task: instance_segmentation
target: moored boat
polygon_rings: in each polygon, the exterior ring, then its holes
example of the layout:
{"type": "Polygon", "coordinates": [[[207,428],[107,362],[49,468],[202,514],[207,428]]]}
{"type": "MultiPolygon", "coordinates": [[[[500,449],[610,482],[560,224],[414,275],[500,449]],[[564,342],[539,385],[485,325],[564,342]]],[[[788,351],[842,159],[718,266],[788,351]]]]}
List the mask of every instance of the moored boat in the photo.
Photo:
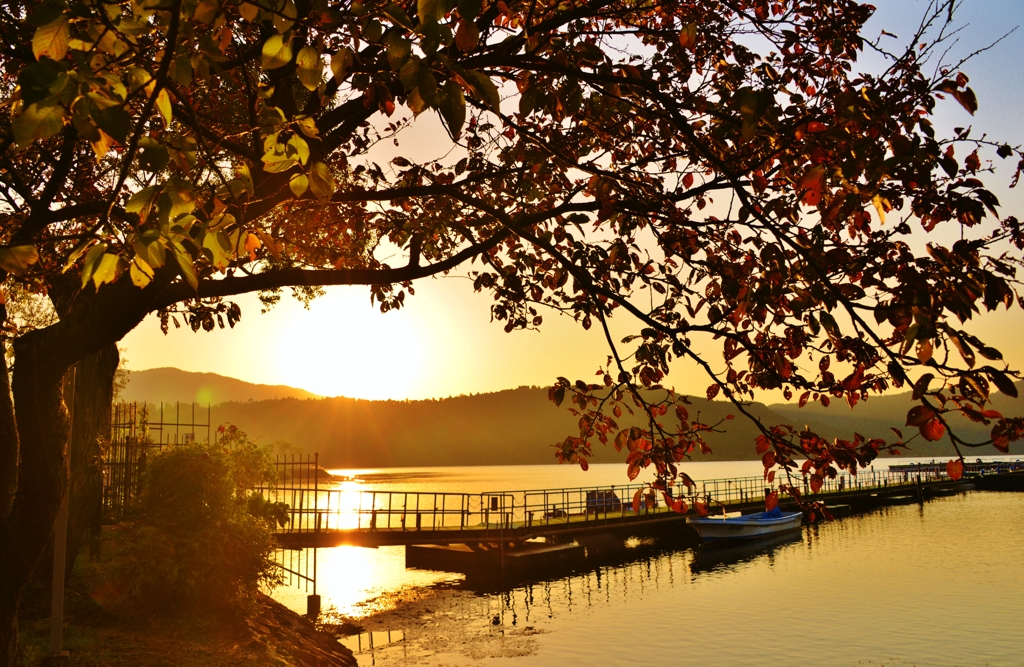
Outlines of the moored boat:
{"type": "Polygon", "coordinates": [[[687,524],[697,531],[704,543],[715,543],[734,542],[768,537],[799,529],[803,516],[803,512],[782,512],[777,510],[770,512],[761,512],[740,516],[730,516],[687,517],[687,524]]]}

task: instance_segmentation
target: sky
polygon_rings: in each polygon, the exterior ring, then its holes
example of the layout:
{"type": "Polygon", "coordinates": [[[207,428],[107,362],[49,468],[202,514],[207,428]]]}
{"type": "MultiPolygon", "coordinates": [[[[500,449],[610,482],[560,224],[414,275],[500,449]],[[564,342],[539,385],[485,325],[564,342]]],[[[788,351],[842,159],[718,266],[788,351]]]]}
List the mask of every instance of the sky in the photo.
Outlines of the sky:
{"type": "MultiPolygon", "coordinates": [[[[403,309],[382,314],[371,304],[367,287],[334,287],[307,308],[287,295],[266,315],[254,294],[236,298],[244,316],[234,329],[193,333],[187,326],[162,335],[157,318],[149,317],[121,342],[129,370],[171,366],[190,371],[216,373],[256,383],[291,385],[322,395],[377,399],[419,399],[488,392],[526,385],[549,386],[558,376],[586,380],[592,378],[609,353],[598,328],[585,331],[570,318],[547,312],[540,331],[503,332],[502,323],[489,321],[490,295],[474,293],[468,280],[458,276],[419,281],[403,309]]],[[[951,100],[940,103],[936,121],[940,133],[948,134],[952,127],[968,125],[1013,144],[1024,143],[1024,0],[965,0],[957,13],[963,29],[953,53],[965,55],[986,46],[1017,26],[1023,27],[964,66],[981,105],[973,118],[951,100]]],[[[1003,351],[1012,366],[1024,367],[1024,351],[1015,341],[1024,324],[1024,314],[1017,309],[978,318],[969,328],[1003,351]]],[[[883,29],[902,38],[911,35],[929,2],[922,0],[875,0],[878,10],[865,29],[865,37],[875,38],[883,29]]],[[[695,366],[676,362],[666,383],[685,393],[702,395],[709,381],[695,366]]],[[[1024,215],[1024,194],[1007,189],[1012,170],[1007,162],[991,181],[1003,204],[1002,215],[1024,215]]],[[[431,114],[423,114],[415,123],[433,123],[438,137],[444,133],[431,114]]],[[[627,321],[613,322],[615,336],[629,334],[627,321]]],[[[720,354],[707,347],[708,358],[720,359],[720,354]]]]}

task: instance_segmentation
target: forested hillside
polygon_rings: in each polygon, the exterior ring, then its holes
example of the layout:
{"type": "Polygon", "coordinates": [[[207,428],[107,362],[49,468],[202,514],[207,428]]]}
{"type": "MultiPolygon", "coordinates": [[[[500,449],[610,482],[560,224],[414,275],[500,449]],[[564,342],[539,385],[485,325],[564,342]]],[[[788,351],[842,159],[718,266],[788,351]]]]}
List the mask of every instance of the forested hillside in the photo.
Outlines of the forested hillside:
{"type": "MultiPolygon", "coordinates": [[[[374,401],[346,398],[321,398],[303,390],[284,386],[255,385],[213,374],[186,373],[173,368],[133,372],[125,396],[131,400],[189,402],[188,395],[210,394],[214,424],[233,423],[265,444],[278,444],[280,451],[318,453],[327,467],[378,467],[460,465],[536,464],[555,463],[553,445],[578,429],[576,419],[565,407],[557,408],[548,400],[546,388],[526,387],[493,393],[420,401],[374,401]]],[[[916,429],[902,426],[911,404],[909,392],[886,396],[873,396],[853,410],[836,400],[827,409],[816,402],[799,409],[795,403],[755,404],[750,411],[768,424],[789,423],[799,427],[807,424],[826,437],[850,438],[855,431],[869,437],[895,438],[890,426],[900,427],[908,438],[916,429]]],[[[722,421],[735,411],[727,402],[692,398],[689,418],[720,425],[721,432],[707,435],[712,451],[707,460],[757,459],[753,443],[757,428],[744,418],[722,421]]],[[[949,456],[952,451],[948,439],[930,444],[918,438],[903,453],[916,456],[949,456]]],[[[1008,415],[1021,414],[1024,403],[999,395],[994,406],[1008,415]]],[[[595,462],[613,462],[625,459],[610,446],[595,446],[595,462]]],[[[967,436],[984,440],[984,428],[961,419],[955,421],[967,436]]],[[[991,446],[965,452],[969,456],[997,454],[991,446]]],[[[673,428],[674,418],[664,417],[665,426],[673,428]]],[[[619,425],[626,426],[636,423],[623,418],[619,425]]],[[[1020,443],[1011,452],[1024,453],[1020,443]]]]}
{"type": "MultiPolygon", "coordinates": [[[[216,422],[231,422],[266,443],[287,441],[303,451],[319,452],[325,465],[339,467],[529,464],[555,463],[553,445],[578,429],[576,419],[563,407],[558,409],[548,400],[545,388],[525,387],[500,392],[423,401],[373,401],[338,398],[311,400],[286,399],[248,403],[227,403],[214,408],[216,422]]],[[[738,418],[721,424],[725,432],[709,434],[708,441],[714,452],[707,458],[722,460],[754,457],[755,426],[738,418]]],[[[693,399],[689,417],[711,424],[721,420],[732,411],[726,403],[693,399]]],[[[613,462],[625,459],[610,446],[595,448],[595,462],[613,462]]],[[[758,404],[753,411],[769,422],[780,419],[758,404]]],[[[623,418],[622,425],[633,423],[623,418]]]]}

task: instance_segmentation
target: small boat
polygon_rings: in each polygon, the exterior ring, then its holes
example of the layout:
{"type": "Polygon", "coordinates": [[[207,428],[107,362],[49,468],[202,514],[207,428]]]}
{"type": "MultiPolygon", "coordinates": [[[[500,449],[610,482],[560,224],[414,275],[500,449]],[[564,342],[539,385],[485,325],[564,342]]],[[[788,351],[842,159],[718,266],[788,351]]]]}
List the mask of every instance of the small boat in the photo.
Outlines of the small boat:
{"type": "Polygon", "coordinates": [[[687,517],[687,524],[697,531],[704,543],[727,543],[758,538],[764,538],[799,529],[803,516],[803,512],[782,512],[777,509],[771,511],[731,517],[727,516],[687,517]]]}
{"type": "Polygon", "coordinates": [[[717,543],[713,543],[713,547],[707,547],[695,550],[693,558],[690,563],[690,568],[692,573],[720,570],[771,553],[784,544],[796,543],[802,541],[802,536],[798,531],[792,530],[783,533],[771,535],[767,537],[717,543]]]}
{"type": "Polygon", "coordinates": [[[826,504],[825,507],[833,517],[849,516],[852,512],[852,507],[848,504],[838,504],[830,505],[826,504]]]}
{"type": "Polygon", "coordinates": [[[897,495],[895,496],[882,497],[882,503],[889,505],[903,505],[917,503],[919,498],[911,495],[897,495]]]}

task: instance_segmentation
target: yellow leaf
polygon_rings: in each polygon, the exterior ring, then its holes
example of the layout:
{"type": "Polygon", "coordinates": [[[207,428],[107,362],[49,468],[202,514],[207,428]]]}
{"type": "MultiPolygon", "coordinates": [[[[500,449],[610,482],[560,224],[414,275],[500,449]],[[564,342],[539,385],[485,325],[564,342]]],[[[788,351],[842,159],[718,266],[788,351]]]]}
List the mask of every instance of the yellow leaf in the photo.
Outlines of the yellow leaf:
{"type": "Polygon", "coordinates": [[[296,198],[300,198],[308,188],[309,184],[309,178],[304,174],[296,174],[289,180],[289,187],[296,198]]]}
{"type": "Polygon", "coordinates": [[[34,34],[32,44],[34,56],[38,60],[45,56],[57,61],[64,59],[69,47],[69,17],[63,14],[46,25],[38,28],[34,34]]]}
{"type": "Polygon", "coordinates": [[[138,214],[141,222],[145,222],[156,199],[157,191],[157,186],[149,186],[133,194],[125,206],[125,210],[130,213],[134,212],[138,214]]]}
{"type": "Polygon", "coordinates": [[[182,245],[176,241],[171,241],[170,248],[175,259],[181,271],[181,275],[194,290],[198,290],[198,278],[191,257],[182,245]]]}
{"type": "Polygon", "coordinates": [[[136,256],[131,263],[129,271],[133,284],[140,288],[145,288],[152,280],[155,275],[153,270],[141,257],[136,256]]]}
{"type": "Polygon", "coordinates": [[[280,250],[273,238],[268,234],[262,231],[257,230],[255,233],[258,235],[263,244],[274,257],[276,259],[281,259],[280,250]]]}
{"type": "Polygon", "coordinates": [[[16,141],[21,147],[26,147],[37,139],[44,139],[54,135],[62,129],[64,121],[64,111],[61,106],[55,105],[41,107],[36,102],[23,109],[13,120],[11,124],[16,141]]]}
{"type": "Polygon", "coordinates": [[[278,68],[288,64],[292,58],[292,52],[290,35],[287,39],[282,35],[273,35],[264,43],[262,51],[262,64],[263,68],[268,70],[278,68]]]}
{"type": "Polygon", "coordinates": [[[108,244],[100,242],[92,246],[86,254],[83,262],[81,280],[83,289],[87,285],[106,250],[108,244]]]}
{"type": "Polygon", "coordinates": [[[33,245],[24,245],[23,246],[5,247],[0,247],[0,266],[9,273],[19,275],[26,272],[29,266],[37,262],[39,258],[38,252],[33,245]]]}
{"type": "Polygon", "coordinates": [[[120,258],[116,255],[108,253],[103,253],[96,263],[95,267],[92,273],[92,281],[97,291],[104,283],[112,283],[117,279],[121,272],[120,258]]]}
{"type": "Polygon", "coordinates": [[[344,47],[331,57],[331,69],[334,76],[339,84],[344,81],[351,69],[353,62],[353,51],[347,47],[344,47]]]}
{"type": "Polygon", "coordinates": [[[203,23],[209,24],[213,22],[216,18],[220,8],[218,0],[203,0],[198,5],[193,15],[194,19],[203,23]]]}
{"type": "Polygon", "coordinates": [[[296,59],[297,73],[300,82],[310,91],[316,90],[321,81],[323,73],[323,64],[320,59],[320,55],[317,50],[309,46],[305,46],[300,50],[296,59]]]}
{"type": "Polygon", "coordinates": [[[90,141],[90,144],[93,149],[97,159],[102,159],[110,149],[114,142],[113,138],[101,129],[97,128],[99,135],[99,139],[96,141],[90,141]]]}
{"type": "Polygon", "coordinates": [[[240,15],[247,21],[254,22],[257,20],[259,13],[259,9],[256,5],[247,2],[243,2],[238,7],[240,15]]]}
{"type": "Polygon", "coordinates": [[[892,208],[890,202],[886,199],[877,194],[872,197],[872,201],[878,213],[881,223],[884,224],[886,220],[886,213],[892,208]]]}
{"type": "Polygon", "coordinates": [[[256,257],[256,250],[262,246],[260,239],[256,234],[248,233],[245,242],[245,248],[249,254],[250,261],[255,261],[256,257]]]}
{"type": "Polygon", "coordinates": [[[273,14],[273,23],[276,31],[281,35],[291,29],[297,16],[297,8],[292,0],[287,0],[282,10],[273,14]]]}
{"type": "Polygon", "coordinates": [[[330,200],[334,193],[336,185],[333,175],[327,165],[321,162],[315,162],[309,173],[309,186],[316,198],[321,201],[326,201],[330,200]]]}
{"type": "Polygon", "coordinates": [[[226,239],[223,232],[208,232],[203,239],[203,248],[206,252],[212,266],[218,270],[222,270],[226,268],[230,261],[230,257],[225,246],[226,239]]]}
{"type": "Polygon", "coordinates": [[[172,119],[172,108],[169,95],[166,89],[161,89],[157,96],[156,105],[160,113],[164,120],[165,127],[169,127],[172,119]]]}

